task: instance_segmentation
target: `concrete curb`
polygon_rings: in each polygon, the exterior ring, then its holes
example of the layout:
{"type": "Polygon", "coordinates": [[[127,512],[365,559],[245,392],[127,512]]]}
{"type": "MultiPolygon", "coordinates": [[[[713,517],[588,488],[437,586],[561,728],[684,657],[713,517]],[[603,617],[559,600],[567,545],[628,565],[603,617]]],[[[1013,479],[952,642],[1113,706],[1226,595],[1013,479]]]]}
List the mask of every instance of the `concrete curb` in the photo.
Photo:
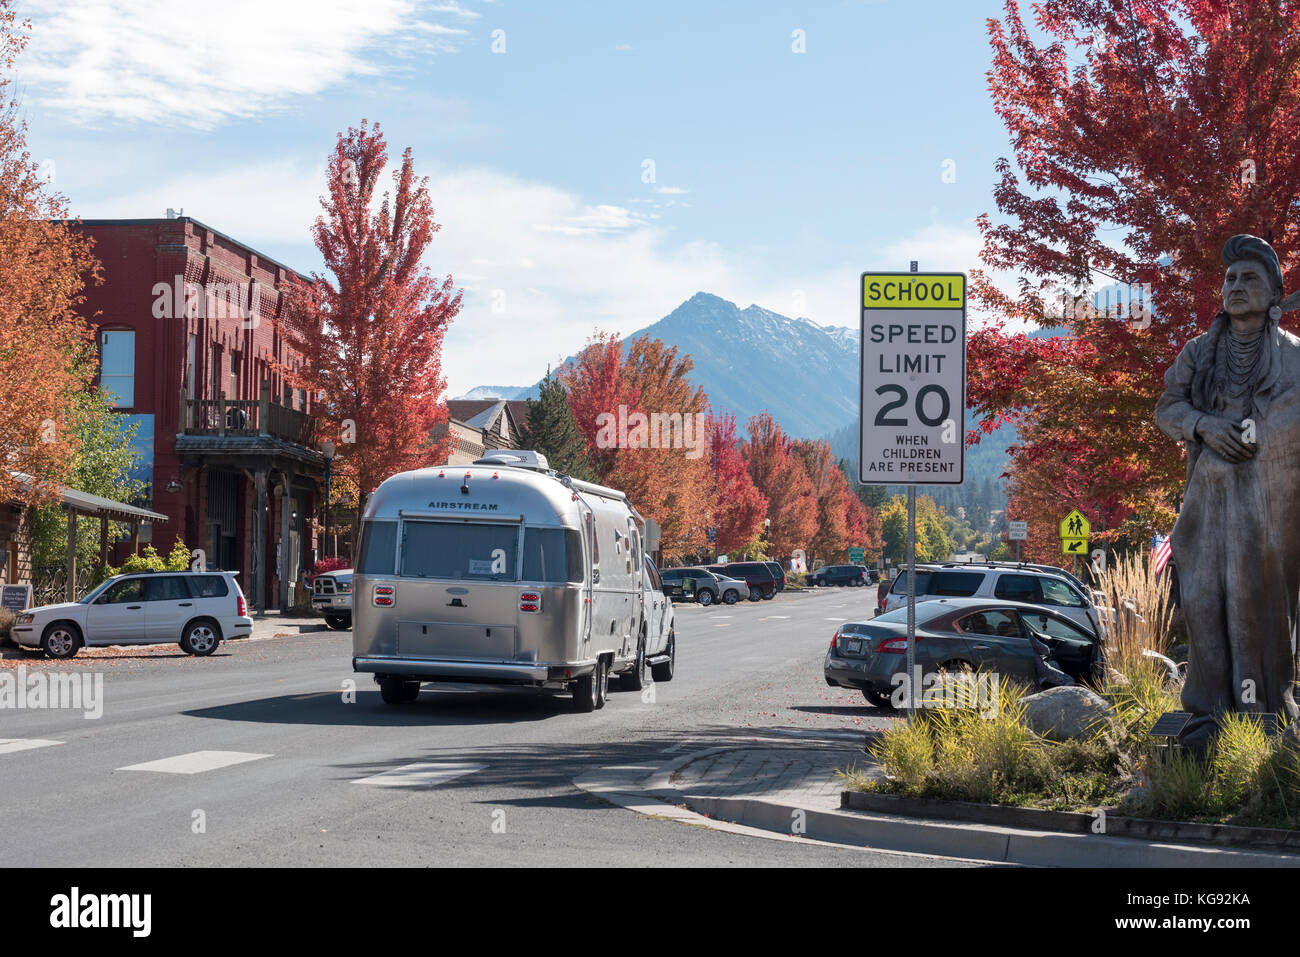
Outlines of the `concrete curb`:
{"type": "MultiPolygon", "coordinates": [[[[686,753],[661,765],[644,764],[600,769],[573,782],[582,790],[643,815],[771,839],[812,842],[889,851],[895,853],[1016,865],[1101,868],[1176,867],[1300,867],[1300,855],[1248,848],[1168,843],[1159,834],[1147,839],[1053,829],[1038,829],[883,813],[879,811],[814,809],[755,797],[717,797],[693,794],[672,784],[673,775],[695,761],[724,752],[753,750],[745,746],[725,745],[686,753]]],[[[1087,818],[1091,816],[1062,814],[1061,818],[1087,818]]],[[[1057,812],[1037,812],[1051,816],[1055,826],[1057,812]]],[[[1065,827],[1078,827],[1080,822],[1068,821],[1065,827]]],[[[1040,828],[1048,819],[1036,817],[1040,828]]]]}
{"type": "Polygon", "coordinates": [[[822,842],[1031,866],[1065,866],[1094,868],[1181,867],[1300,867],[1300,856],[1231,848],[1163,844],[1113,836],[1024,830],[996,826],[916,819],[854,811],[823,811],[793,807],[750,798],[685,797],[687,806],[717,819],[788,835],[801,811],[804,836],[822,842]]]}
{"type": "MultiPolygon", "coordinates": [[[[841,794],[841,807],[845,809],[928,819],[941,819],[1022,829],[1090,834],[1097,817],[1087,812],[1067,812],[910,797],[900,795],[845,790],[841,794]]],[[[1107,811],[1105,815],[1105,833],[1110,836],[1210,847],[1220,847],[1276,853],[1300,853],[1300,832],[1278,829],[1134,818],[1107,811]]]]}

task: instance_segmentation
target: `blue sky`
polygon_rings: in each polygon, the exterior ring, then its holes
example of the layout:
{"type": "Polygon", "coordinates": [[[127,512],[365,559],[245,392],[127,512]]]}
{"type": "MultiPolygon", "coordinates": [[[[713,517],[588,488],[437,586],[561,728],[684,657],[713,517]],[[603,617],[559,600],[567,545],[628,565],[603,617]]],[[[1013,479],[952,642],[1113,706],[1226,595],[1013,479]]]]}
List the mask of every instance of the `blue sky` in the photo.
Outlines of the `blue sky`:
{"type": "Polygon", "coordinates": [[[929,269],[968,270],[977,264],[976,215],[992,209],[993,162],[1011,149],[987,94],[987,20],[1002,6],[985,0],[641,3],[373,0],[363,3],[230,0],[217,6],[141,0],[121,6],[97,0],[31,0],[18,10],[33,21],[33,38],[18,67],[33,156],[48,163],[74,214],[86,217],[150,217],[174,206],[302,271],[321,267],[309,234],[335,134],[364,118],[382,123],[394,157],[410,145],[443,224],[426,262],[465,288],[465,306],[447,337],[444,369],[452,395],[479,384],[527,384],[548,363],[576,350],[595,327],[625,333],[651,323],[700,290],[830,325],[855,325],[858,272],[903,267],[914,257],[929,269]],[[654,182],[643,182],[647,160],[653,161],[654,182]],[[948,160],[956,181],[942,181],[948,160]]]}

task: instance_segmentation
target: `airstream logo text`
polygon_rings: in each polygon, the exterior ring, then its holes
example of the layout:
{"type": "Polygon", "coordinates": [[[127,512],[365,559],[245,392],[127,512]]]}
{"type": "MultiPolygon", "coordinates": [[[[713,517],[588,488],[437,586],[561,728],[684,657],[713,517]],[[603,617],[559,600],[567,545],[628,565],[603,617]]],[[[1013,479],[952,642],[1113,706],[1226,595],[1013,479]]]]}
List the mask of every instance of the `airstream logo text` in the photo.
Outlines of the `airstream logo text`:
{"type": "Polygon", "coordinates": [[[427,507],[437,509],[460,510],[473,510],[494,511],[498,510],[498,503],[480,503],[449,501],[430,501],[427,507]]]}

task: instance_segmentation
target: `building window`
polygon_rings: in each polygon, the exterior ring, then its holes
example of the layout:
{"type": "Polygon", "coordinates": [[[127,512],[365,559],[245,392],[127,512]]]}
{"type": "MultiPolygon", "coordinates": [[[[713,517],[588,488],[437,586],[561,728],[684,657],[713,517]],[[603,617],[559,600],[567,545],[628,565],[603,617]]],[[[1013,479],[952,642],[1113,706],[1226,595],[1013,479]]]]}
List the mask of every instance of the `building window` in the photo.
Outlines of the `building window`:
{"type": "Polygon", "coordinates": [[[101,388],[107,397],[111,408],[134,408],[134,374],[135,344],[134,331],[110,331],[101,333],[101,388]]]}
{"type": "Polygon", "coordinates": [[[186,381],[187,397],[191,399],[198,398],[196,391],[197,383],[197,350],[198,336],[190,333],[187,338],[186,381]]]}

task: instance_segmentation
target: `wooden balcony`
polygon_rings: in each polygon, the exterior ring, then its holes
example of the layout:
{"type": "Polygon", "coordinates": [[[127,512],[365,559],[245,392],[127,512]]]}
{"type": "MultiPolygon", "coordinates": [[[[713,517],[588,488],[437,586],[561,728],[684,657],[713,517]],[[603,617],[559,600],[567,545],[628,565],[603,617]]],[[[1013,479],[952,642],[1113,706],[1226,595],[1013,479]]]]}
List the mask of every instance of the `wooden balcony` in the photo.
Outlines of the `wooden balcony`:
{"type": "Polygon", "coordinates": [[[180,434],[188,436],[255,437],[267,436],[305,447],[314,446],[314,419],[305,413],[283,404],[278,397],[272,401],[269,383],[263,382],[258,400],[227,399],[222,391],[215,400],[190,398],[184,388],[180,392],[180,434]]]}

